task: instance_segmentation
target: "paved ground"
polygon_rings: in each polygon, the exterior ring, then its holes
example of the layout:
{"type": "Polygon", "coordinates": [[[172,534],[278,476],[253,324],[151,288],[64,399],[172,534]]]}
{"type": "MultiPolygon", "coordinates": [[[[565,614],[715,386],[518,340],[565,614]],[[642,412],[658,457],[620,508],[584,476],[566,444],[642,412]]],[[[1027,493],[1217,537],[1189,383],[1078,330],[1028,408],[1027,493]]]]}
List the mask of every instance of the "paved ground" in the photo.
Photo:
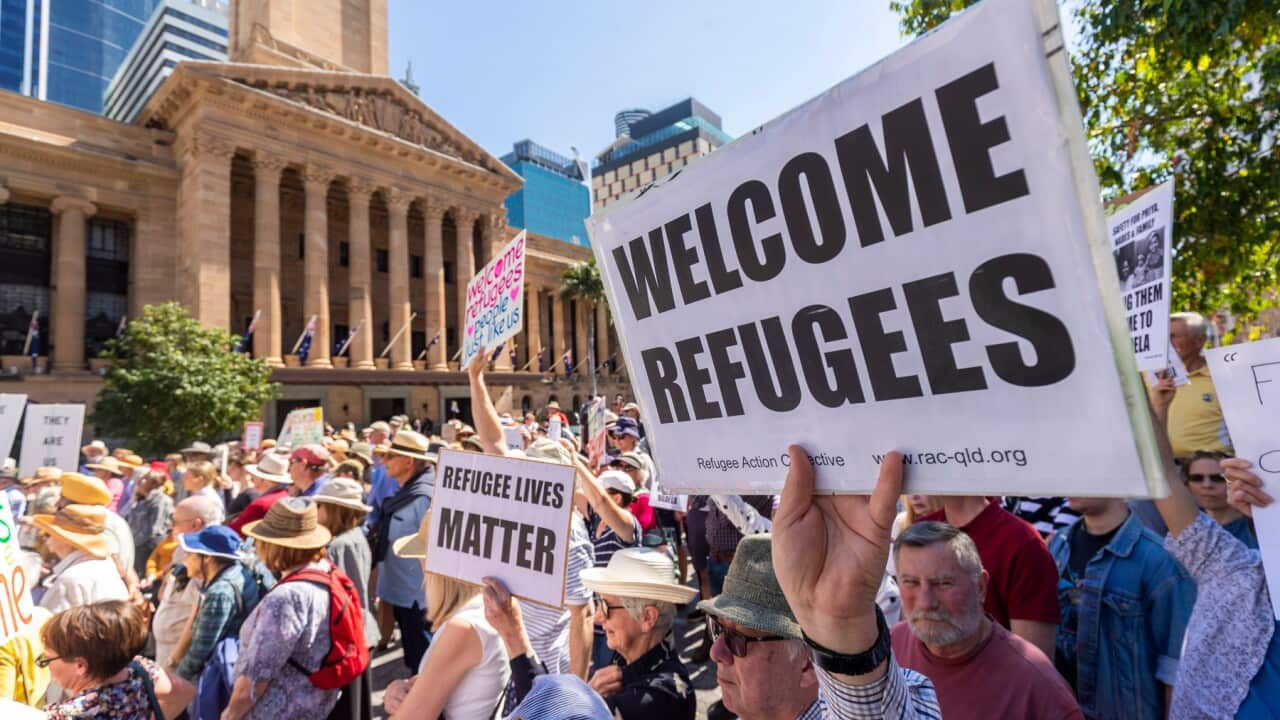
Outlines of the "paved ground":
{"type": "MultiPolygon", "coordinates": [[[[703,625],[701,620],[688,621],[683,614],[677,618],[674,630],[681,649],[681,654],[690,672],[692,681],[697,691],[699,718],[705,717],[708,706],[719,699],[720,693],[716,680],[715,664],[711,662],[696,664],[689,662],[689,654],[702,643],[703,625]]],[[[400,645],[396,641],[384,652],[376,654],[373,659],[374,715],[375,720],[387,717],[382,708],[382,690],[394,679],[406,677],[411,674],[403,662],[400,645]]]]}

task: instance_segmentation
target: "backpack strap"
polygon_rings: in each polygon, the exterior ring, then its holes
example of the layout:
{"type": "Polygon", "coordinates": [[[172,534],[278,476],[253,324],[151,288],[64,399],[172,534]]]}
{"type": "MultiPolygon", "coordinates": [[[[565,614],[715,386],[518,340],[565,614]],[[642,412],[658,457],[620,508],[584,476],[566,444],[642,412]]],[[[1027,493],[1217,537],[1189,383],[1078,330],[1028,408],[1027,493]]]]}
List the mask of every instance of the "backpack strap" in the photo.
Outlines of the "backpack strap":
{"type": "MultiPolygon", "coordinates": [[[[302,569],[280,580],[272,589],[273,590],[288,582],[305,582],[323,588],[328,595],[330,588],[329,577],[331,573],[315,569],[302,569]]],[[[302,674],[309,677],[313,673],[319,670],[309,670],[291,656],[286,662],[302,674]]]]}
{"type": "Polygon", "coordinates": [[[165,716],[156,696],[153,681],[147,669],[139,662],[135,659],[130,664],[131,669],[140,676],[146,693],[151,712],[156,720],[165,720],[165,716]]]}

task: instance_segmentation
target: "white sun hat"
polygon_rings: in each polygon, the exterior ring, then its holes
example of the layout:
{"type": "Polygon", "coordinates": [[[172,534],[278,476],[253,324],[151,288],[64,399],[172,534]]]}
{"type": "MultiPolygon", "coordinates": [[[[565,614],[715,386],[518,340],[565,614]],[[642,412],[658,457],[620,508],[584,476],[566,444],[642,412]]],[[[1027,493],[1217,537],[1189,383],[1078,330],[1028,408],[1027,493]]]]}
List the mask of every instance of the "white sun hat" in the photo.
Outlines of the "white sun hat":
{"type": "Polygon", "coordinates": [[[587,588],[597,593],[681,604],[689,602],[698,594],[697,589],[674,583],[675,570],[673,561],[665,554],[651,548],[624,548],[614,554],[606,567],[596,567],[581,571],[581,580],[587,588]]]}

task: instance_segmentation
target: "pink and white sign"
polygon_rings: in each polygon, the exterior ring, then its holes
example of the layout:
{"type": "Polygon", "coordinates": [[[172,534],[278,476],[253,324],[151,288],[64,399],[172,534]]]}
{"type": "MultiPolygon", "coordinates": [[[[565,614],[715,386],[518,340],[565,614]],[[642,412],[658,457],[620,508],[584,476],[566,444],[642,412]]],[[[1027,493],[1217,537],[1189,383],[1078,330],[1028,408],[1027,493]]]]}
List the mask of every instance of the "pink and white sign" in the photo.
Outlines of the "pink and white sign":
{"type": "Polygon", "coordinates": [[[527,237],[523,229],[467,284],[466,320],[461,366],[466,367],[475,355],[491,350],[523,330],[523,294],[527,237]]]}

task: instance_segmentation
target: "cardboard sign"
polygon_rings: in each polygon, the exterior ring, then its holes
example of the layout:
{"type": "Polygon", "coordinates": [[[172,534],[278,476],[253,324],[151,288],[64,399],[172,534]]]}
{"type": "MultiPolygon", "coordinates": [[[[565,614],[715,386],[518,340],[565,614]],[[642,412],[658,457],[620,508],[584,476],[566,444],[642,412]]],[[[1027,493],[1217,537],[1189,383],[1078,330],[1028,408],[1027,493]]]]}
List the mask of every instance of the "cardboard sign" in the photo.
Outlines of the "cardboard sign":
{"type": "Polygon", "coordinates": [[[260,421],[250,421],[245,423],[242,435],[242,445],[244,449],[251,450],[257,450],[261,448],[264,432],[264,423],[260,421]]]}
{"type": "Polygon", "coordinates": [[[38,576],[28,576],[22,560],[22,553],[19,543],[17,526],[6,494],[0,491],[0,646],[6,642],[32,623],[33,603],[28,589],[38,580],[38,576]]]}
{"type": "Polygon", "coordinates": [[[505,445],[508,450],[519,450],[523,451],[525,449],[524,442],[520,427],[504,427],[503,430],[505,445]]]}
{"type": "Polygon", "coordinates": [[[278,447],[289,448],[296,448],[306,444],[317,443],[323,443],[324,429],[323,411],[321,407],[295,409],[289,413],[282,428],[277,441],[278,447]]]}
{"type": "Polygon", "coordinates": [[[462,358],[460,367],[466,368],[475,355],[493,349],[523,330],[523,301],[525,265],[526,232],[522,230],[468,283],[462,358]]]}
{"type": "MultiPolygon", "coordinates": [[[[1265,490],[1274,497],[1280,490],[1280,337],[1257,342],[1209,349],[1205,353],[1235,454],[1253,463],[1252,471],[1263,480],[1265,490]]],[[[1268,587],[1280,588],[1280,504],[1274,503],[1266,508],[1254,508],[1254,523],[1268,587]]],[[[1280,617],[1280,591],[1272,594],[1273,611],[1280,617]]]]}
{"type": "Polygon", "coordinates": [[[652,487],[650,497],[650,506],[656,508],[670,510],[678,512],[687,512],[688,504],[688,495],[667,493],[657,480],[652,480],[652,487]]]}
{"type": "Polygon", "coordinates": [[[23,394],[0,394],[0,460],[10,456],[24,408],[26,403],[27,395],[23,394]]]}
{"type": "Polygon", "coordinates": [[[813,458],[820,492],[870,492],[885,451],[898,448],[906,455],[910,493],[1139,496],[1167,492],[1122,311],[1106,228],[1056,16],[1040,19],[1026,0],[986,0],[869,69],[683,170],[679,175],[589,218],[593,247],[651,441],[669,490],[718,493],[777,493],[785,482],[789,443],[802,443],[813,458]]]}
{"type": "Polygon", "coordinates": [[[596,398],[589,409],[587,419],[588,453],[589,461],[592,467],[598,467],[604,458],[607,450],[607,443],[605,415],[605,403],[603,398],[596,398]]]}
{"type": "Polygon", "coordinates": [[[23,477],[30,477],[40,466],[55,466],[67,471],[76,470],[78,463],[84,416],[84,404],[34,404],[27,407],[23,430],[23,436],[20,460],[20,470],[23,477]]]}
{"type": "Polygon", "coordinates": [[[516,596],[554,607],[563,607],[574,469],[568,465],[443,449],[440,453],[432,508],[426,570],[478,585],[487,575],[501,579],[516,596]]]}
{"type": "Polygon", "coordinates": [[[1174,184],[1170,181],[1153,188],[1128,203],[1113,210],[1108,220],[1108,232],[1112,242],[1113,254],[1138,367],[1143,370],[1162,371],[1166,369],[1169,331],[1174,184]]]}

